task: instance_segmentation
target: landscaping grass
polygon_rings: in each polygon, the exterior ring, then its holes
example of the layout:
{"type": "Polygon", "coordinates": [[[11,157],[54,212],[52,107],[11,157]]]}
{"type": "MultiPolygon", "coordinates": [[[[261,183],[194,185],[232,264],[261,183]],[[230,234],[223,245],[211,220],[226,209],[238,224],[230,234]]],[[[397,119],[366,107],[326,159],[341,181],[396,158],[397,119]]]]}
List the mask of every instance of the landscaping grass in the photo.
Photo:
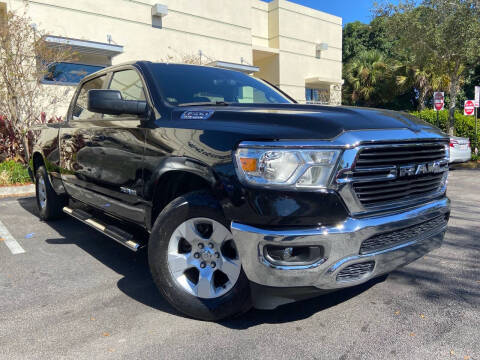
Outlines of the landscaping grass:
{"type": "Polygon", "coordinates": [[[17,185],[22,184],[31,183],[31,180],[29,176],[28,171],[26,166],[20,163],[16,162],[12,160],[8,160],[0,163],[0,186],[17,185]]]}

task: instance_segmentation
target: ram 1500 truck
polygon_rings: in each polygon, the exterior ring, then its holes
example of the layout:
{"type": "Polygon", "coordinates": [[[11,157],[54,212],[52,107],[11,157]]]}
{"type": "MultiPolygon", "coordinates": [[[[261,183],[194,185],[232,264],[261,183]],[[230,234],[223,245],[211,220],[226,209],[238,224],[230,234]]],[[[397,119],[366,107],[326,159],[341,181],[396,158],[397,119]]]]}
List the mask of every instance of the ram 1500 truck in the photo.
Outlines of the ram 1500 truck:
{"type": "Polygon", "coordinates": [[[26,145],[35,184],[40,217],[47,222],[67,213],[134,251],[145,246],[153,280],[166,300],[180,312],[199,319],[218,320],[244,312],[253,306],[269,308],[315,294],[353,286],[384,275],[442,245],[451,208],[446,193],[450,139],[437,129],[408,114],[385,110],[299,104],[273,85],[240,72],[219,68],[140,61],[106,68],[83,79],[74,94],[65,122],[32,127],[29,139],[38,139],[26,145]]]}

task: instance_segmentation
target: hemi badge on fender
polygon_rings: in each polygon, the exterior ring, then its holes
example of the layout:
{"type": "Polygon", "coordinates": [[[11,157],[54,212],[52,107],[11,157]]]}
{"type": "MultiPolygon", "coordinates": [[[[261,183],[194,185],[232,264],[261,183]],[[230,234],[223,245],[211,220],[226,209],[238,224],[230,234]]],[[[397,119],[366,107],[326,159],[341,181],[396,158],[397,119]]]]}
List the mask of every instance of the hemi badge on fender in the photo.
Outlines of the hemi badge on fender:
{"type": "Polygon", "coordinates": [[[210,118],[213,115],[214,111],[186,111],[181,115],[180,119],[194,120],[206,120],[210,118]]]}

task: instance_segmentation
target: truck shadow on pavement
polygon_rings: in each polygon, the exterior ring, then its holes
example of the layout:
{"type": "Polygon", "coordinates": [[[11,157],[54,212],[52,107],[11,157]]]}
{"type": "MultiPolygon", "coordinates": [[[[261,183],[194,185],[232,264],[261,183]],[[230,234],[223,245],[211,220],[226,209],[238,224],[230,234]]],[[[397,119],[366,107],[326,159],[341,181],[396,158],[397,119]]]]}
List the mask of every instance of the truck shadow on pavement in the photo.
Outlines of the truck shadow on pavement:
{"type": "MultiPolygon", "coordinates": [[[[145,250],[134,253],[78,221],[70,218],[66,218],[61,220],[47,223],[62,237],[46,239],[47,244],[56,245],[74,244],[91,256],[123,277],[117,284],[119,290],[136,301],[155,309],[179,316],[183,316],[165,301],[159,293],[151,277],[145,250]]],[[[345,302],[361,294],[384,280],[374,279],[364,284],[313,298],[281,306],[274,310],[253,310],[237,318],[221,322],[220,325],[233,329],[245,329],[262,324],[276,324],[296,321],[308,318],[317,313],[345,302]]],[[[405,282],[418,281],[423,277],[414,271],[405,271],[401,270],[394,273],[396,281],[405,282]]],[[[22,198],[18,200],[20,205],[34,216],[38,216],[34,198],[22,198]]],[[[430,278],[436,275],[424,272],[423,276],[430,278]]]]}

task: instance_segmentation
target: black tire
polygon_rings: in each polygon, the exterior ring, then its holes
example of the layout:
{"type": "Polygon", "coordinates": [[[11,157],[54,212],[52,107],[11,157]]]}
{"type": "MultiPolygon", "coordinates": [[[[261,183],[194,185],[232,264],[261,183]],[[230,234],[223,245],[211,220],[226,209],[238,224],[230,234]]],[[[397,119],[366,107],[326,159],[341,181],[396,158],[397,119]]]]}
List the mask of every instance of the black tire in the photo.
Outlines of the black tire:
{"type": "Polygon", "coordinates": [[[64,216],[62,209],[67,203],[66,197],[57,194],[54,190],[51,184],[46,170],[44,166],[40,166],[37,170],[35,176],[36,200],[40,218],[45,221],[55,220],[64,216]]]}
{"type": "Polygon", "coordinates": [[[249,282],[242,269],[233,287],[226,293],[221,296],[209,299],[197,297],[183,289],[173,277],[168,266],[168,249],[170,238],[177,227],[187,220],[198,217],[212,219],[229,229],[222,212],[217,203],[208,193],[200,192],[193,192],[180,197],[172,201],[160,214],[156,220],[151,234],[148,246],[148,259],[153,279],[163,297],[176,309],[190,317],[208,321],[217,321],[239,315],[249,310],[252,306],[249,282]]]}

